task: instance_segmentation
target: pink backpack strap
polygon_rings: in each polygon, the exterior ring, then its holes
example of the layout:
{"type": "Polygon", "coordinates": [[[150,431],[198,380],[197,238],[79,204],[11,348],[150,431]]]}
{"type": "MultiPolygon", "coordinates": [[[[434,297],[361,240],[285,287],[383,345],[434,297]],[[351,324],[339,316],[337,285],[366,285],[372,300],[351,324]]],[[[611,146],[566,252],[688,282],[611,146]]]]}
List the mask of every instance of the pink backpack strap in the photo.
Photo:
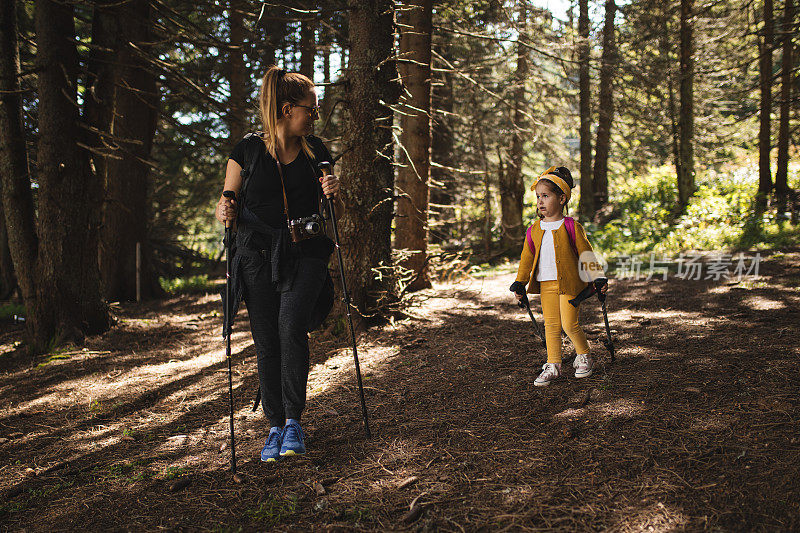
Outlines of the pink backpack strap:
{"type": "Polygon", "coordinates": [[[535,256],[535,245],[533,241],[532,234],[533,225],[528,228],[528,229],[526,233],[526,242],[532,254],[535,256]]]}
{"type": "Polygon", "coordinates": [[[571,217],[565,217],[565,221],[564,224],[567,231],[570,242],[572,249],[577,257],[579,255],[577,250],[576,243],[575,220],[571,217]]]}

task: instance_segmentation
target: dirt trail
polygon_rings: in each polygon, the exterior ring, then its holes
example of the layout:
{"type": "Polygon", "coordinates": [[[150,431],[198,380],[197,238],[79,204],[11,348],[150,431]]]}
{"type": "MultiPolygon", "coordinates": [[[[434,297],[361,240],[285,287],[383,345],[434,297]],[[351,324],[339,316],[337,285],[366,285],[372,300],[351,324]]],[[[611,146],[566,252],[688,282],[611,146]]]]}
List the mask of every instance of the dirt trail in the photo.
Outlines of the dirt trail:
{"type": "MultiPolygon", "coordinates": [[[[439,286],[418,295],[417,318],[370,331],[359,342],[374,438],[365,440],[347,343],[312,337],[312,367],[306,418],[308,455],[269,467],[258,460],[266,429],[262,413],[249,412],[257,385],[254,352],[245,320],[238,320],[234,337],[237,453],[244,484],[233,484],[227,471],[227,379],[216,296],[187,296],[163,302],[122,307],[120,326],[81,349],[60,354],[42,366],[12,355],[0,356],[0,530],[206,530],[223,531],[336,529],[473,531],[478,530],[705,530],[800,530],[800,411],[797,334],[800,275],[800,252],[762,262],[760,278],[733,285],[712,281],[613,281],[608,314],[619,350],[612,366],[600,341],[602,319],[596,299],[582,307],[582,320],[599,363],[595,376],[581,381],[569,376],[545,389],[532,386],[544,358],[526,314],[513,305],[508,290],[512,273],[439,286]]],[[[0,352],[8,351],[20,333],[13,331],[0,334],[0,352]]]]}

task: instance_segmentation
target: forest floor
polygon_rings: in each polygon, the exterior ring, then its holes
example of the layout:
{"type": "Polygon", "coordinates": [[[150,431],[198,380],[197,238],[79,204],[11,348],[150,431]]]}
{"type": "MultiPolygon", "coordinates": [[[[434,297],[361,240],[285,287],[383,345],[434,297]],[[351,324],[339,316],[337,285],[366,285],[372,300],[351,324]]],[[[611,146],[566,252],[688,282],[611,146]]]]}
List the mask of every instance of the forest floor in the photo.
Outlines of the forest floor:
{"type": "Polygon", "coordinates": [[[240,314],[233,337],[237,454],[242,483],[235,484],[229,471],[228,382],[217,295],[188,295],[157,302],[120,306],[118,326],[80,348],[33,360],[12,349],[21,335],[18,329],[0,333],[0,473],[0,531],[103,530],[130,531],[381,530],[448,531],[552,530],[569,531],[783,531],[800,530],[800,351],[797,340],[800,321],[800,250],[769,257],[760,264],[760,277],[738,283],[709,280],[613,280],[607,305],[618,352],[613,365],[598,338],[605,331],[596,298],[582,305],[582,320],[598,364],[592,377],[576,381],[569,366],[566,377],[543,389],[532,385],[545,358],[526,313],[514,305],[508,288],[514,276],[509,267],[487,277],[440,283],[416,296],[415,318],[373,329],[359,337],[359,350],[373,437],[366,440],[347,340],[314,335],[305,419],[308,454],[267,465],[258,459],[267,428],[262,413],[250,411],[257,385],[255,355],[245,317],[240,314]]]}

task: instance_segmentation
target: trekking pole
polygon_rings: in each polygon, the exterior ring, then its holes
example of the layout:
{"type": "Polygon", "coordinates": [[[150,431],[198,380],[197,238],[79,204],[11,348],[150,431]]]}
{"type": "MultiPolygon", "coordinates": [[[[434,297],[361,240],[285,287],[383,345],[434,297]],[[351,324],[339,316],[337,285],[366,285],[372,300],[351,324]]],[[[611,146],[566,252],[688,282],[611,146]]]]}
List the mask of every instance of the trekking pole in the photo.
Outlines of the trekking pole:
{"type": "Polygon", "coordinates": [[[606,333],[606,338],[600,340],[610,352],[611,358],[611,362],[615,362],[615,349],[608,320],[606,302],[606,295],[601,290],[608,282],[607,278],[598,278],[592,282],[574,298],[569,301],[575,308],[583,301],[597,293],[598,298],[601,302],[601,307],[603,315],[606,333]]]}
{"type": "Polygon", "coordinates": [[[530,318],[534,325],[535,330],[536,334],[540,339],[544,348],[546,349],[546,338],[542,333],[530,307],[529,298],[528,300],[527,294],[523,293],[522,296],[522,300],[518,301],[518,306],[522,308],[526,308],[530,318]]]}
{"type": "MultiPolygon", "coordinates": [[[[230,222],[226,219],[225,224],[225,241],[224,243],[226,255],[226,294],[224,314],[224,328],[226,335],[226,355],[228,367],[230,418],[231,471],[234,476],[234,480],[239,482],[237,473],[235,449],[234,424],[234,413],[232,379],[231,344],[231,284],[230,280],[231,272],[231,256],[230,252],[231,248],[232,230],[230,222]]],[[[227,190],[222,193],[224,197],[235,201],[236,197],[236,193],[231,190],[227,190]]]]}
{"type": "MultiPolygon", "coordinates": [[[[364,422],[366,436],[369,440],[371,436],[368,419],[368,415],[363,388],[354,329],[350,306],[350,298],[347,289],[342,255],[340,247],[338,230],[335,212],[331,199],[326,196],[326,205],[331,221],[333,229],[335,247],[337,254],[340,276],[342,287],[342,300],[344,304],[348,321],[356,373],[364,422]]],[[[318,166],[324,176],[330,174],[331,165],[328,161],[319,162],[318,166]]]]}
{"type": "Polygon", "coordinates": [[[608,319],[606,303],[606,295],[600,291],[601,286],[597,288],[597,295],[601,302],[601,306],[603,315],[606,333],[606,338],[601,340],[610,353],[612,364],[615,360],[615,349],[608,319]]]}

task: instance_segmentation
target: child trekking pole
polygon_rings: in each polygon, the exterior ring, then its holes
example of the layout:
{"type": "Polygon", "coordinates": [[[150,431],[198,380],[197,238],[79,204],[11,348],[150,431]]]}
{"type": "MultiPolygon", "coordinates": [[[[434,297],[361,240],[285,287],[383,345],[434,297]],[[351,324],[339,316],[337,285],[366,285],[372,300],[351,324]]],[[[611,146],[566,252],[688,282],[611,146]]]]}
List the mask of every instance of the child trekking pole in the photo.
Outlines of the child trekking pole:
{"type": "Polygon", "coordinates": [[[527,294],[523,293],[522,296],[522,300],[518,302],[518,306],[522,308],[526,308],[530,318],[534,325],[535,330],[536,334],[540,339],[544,348],[546,349],[546,341],[545,337],[542,333],[535,319],[532,311],[530,307],[529,299],[527,298],[527,294]]]}
{"type": "MultiPolygon", "coordinates": [[[[224,330],[226,334],[226,356],[228,365],[230,420],[231,471],[234,476],[234,480],[238,482],[238,478],[236,466],[234,427],[234,412],[232,382],[231,339],[231,288],[230,284],[231,268],[231,248],[232,230],[230,222],[226,220],[225,225],[225,239],[224,244],[226,255],[226,293],[224,313],[224,330]]],[[[235,201],[236,195],[234,191],[227,190],[222,193],[224,197],[235,201]]]]}
{"type": "Polygon", "coordinates": [[[569,301],[575,308],[583,301],[587,299],[596,293],[601,303],[601,307],[603,314],[606,333],[606,338],[601,340],[610,353],[611,357],[611,362],[615,362],[615,349],[608,320],[606,302],[606,295],[601,290],[608,282],[607,278],[598,278],[591,283],[577,296],[573,299],[569,301]]]}
{"type": "MultiPolygon", "coordinates": [[[[350,306],[350,300],[346,285],[342,254],[340,247],[338,230],[335,212],[331,199],[326,196],[326,207],[328,211],[333,228],[335,248],[336,249],[340,275],[342,286],[342,300],[344,304],[348,321],[353,352],[354,361],[361,403],[366,436],[370,440],[371,434],[369,426],[367,409],[366,405],[358,356],[354,329],[350,306]]],[[[329,174],[331,169],[331,164],[326,161],[318,163],[318,166],[324,176],[329,174]]]]}
{"type": "Polygon", "coordinates": [[[606,333],[606,338],[601,340],[606,347],[610,353],[611,358],[611,362],[615,362],[615,350],[614,346],[607,314],[606,299],[606,295],[602,293],[598,290],[598,297],[601,302],[601,306],[603,314],[606,333]]]}

